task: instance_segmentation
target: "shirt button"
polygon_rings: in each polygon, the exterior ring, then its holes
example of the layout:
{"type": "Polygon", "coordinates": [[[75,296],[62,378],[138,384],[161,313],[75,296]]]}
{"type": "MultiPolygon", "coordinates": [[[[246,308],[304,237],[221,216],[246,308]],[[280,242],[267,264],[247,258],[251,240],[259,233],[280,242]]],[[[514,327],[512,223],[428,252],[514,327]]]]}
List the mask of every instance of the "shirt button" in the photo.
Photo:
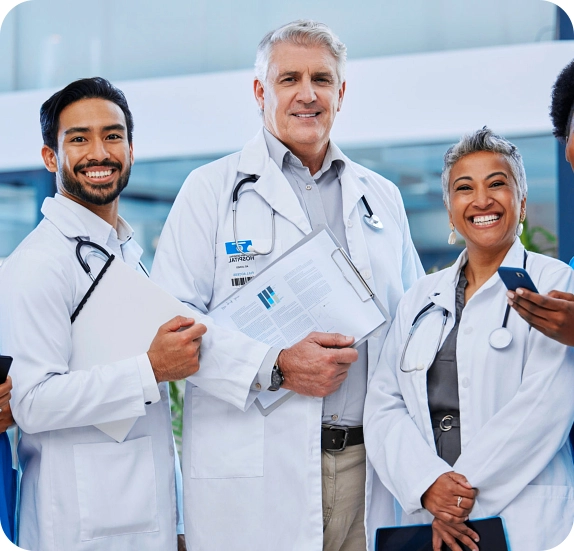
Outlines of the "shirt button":
{"type": "Polygon", "coordinates": [[[260,383],[256,383],[255,386],[256,389],[259,390],[261,389],[261,385],[260,383]]]}
{"type": "Polygon", "coordinates": [[[464,333],[468,335],[472,333],[473,330],[472,327],[467,327],[464,329],[464,333]]]}
{"type": "Polygon", "coordinates": [[[167,399],[167,392],[163,390],[160,393],[160,397],[162,401],[166,401],[167,399]]]}
{"type": "Polygon", "coordinates": [[[349,227],[349,228],[353,226],[353,222],[350,220],[348,220],[347,223],[347,227],[349,227]]]}
{"type": "Polygon", "coordinates": [[[470,382],[469,378],[465,377],[462,381],[462,385],[464,388],[468,388],[470,386],[470,382]]]}
{"type": "Polygon", "coordinates": [[[337,421],[339,417],[337,414],[333,414],[331,417],[331,418],[333,421],[337,421]]]}
{"type": "Polygon", "coordinates": [[[371,278],[371,272],[368,270],[364,270],[362,273],[363,278],[366,280],[371,278]]]}
{"type": "Polygon", "coordinates": [[[312,188],[312,186],[308,184],[307,186],[306,184],[306,190],[311,190],[312,188]]]}

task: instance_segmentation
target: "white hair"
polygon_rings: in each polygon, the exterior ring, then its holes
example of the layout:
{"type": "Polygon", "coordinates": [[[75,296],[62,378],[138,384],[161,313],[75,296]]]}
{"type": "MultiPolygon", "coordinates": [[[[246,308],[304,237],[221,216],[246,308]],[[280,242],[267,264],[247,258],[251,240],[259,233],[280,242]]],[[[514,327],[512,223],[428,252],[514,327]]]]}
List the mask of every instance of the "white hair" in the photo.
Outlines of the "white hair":
{"type": "Polygon", "coordinates": [[[310,20],[297,20],[282,26],[266,34],[259,44],[256,55],[255,66],[255,76],[260,82],[265,83],[267,78],[272,48],[276,43],[285,42],[303,46],[320,45],[327,47],[336,60],[336,68],[339,85],[345,81],[346,47],[327,25],[310,20]]]}
{"type": "Polygon", "coordinates": [[[521,200],[527,195],[527,184],[524,166],[522,158],[516,146],[504,138],[493,133],[487,126],[471,134],[463,136],[459,142],[448,149],[444,156],[444,164],[441,178],[442,182],[443,200],[447,208],[450,209],[449,190],[449,180],[451,170],[455,163],[467,155],[482,151],[487,151],[500,154],[506,159],[509,164],[511,172],[518,186],[521,200]]]}

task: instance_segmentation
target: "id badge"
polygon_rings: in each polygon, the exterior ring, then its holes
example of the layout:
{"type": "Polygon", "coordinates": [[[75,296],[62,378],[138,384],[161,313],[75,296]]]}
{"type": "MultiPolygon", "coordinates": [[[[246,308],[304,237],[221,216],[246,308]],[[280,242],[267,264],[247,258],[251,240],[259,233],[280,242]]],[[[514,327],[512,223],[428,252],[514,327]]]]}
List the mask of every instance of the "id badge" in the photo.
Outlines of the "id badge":
{"type": "Polygon", "coordinates": [[[248,254],[248,247],[252,246],[252,240],[237,241],[243,252],[238,250],[234,241],[225,243],[226,250],[228,261],[229,276],[233,287],[239,287],[243,285],[253,278],[257,274],[255,254],[248,254]]]}

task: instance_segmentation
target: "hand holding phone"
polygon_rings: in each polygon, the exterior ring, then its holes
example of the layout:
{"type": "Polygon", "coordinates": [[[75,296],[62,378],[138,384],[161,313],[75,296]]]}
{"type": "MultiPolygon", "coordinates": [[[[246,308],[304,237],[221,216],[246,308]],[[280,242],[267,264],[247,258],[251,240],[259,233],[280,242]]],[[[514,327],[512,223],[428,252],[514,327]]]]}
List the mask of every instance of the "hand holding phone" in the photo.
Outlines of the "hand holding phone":
{"type": "Polygon", "coordinates": [[[518,288],[524,288],[535,293],[539,293],[526,270],[521,268],[505,267],[500,267],[497,272],[505,285],[509,290],[514,291],[518,288]]]}
{"type": "Polygon", "coordinates": [[[0,384],[5,383],[11,365],[13,360],[13,357],[0,355],[0,384]]]}

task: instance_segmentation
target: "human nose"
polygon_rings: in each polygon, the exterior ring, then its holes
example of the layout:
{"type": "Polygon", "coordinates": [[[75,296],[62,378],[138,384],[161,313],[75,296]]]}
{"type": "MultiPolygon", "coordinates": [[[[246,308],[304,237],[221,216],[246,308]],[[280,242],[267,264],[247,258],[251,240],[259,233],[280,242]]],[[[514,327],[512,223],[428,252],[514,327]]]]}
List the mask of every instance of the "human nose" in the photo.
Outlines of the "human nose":
{"type": "Polygon", "coordinates": [[[90,147],[88,153],[88,160],[101,160],[108,159],[110,155],[105,142],[101,139],[96,139],[91,142],[90,147]]]}
{"type": "Polygon", "coordinates": [[[492,206],[493,200],[492,196],[491,196],[489,188],[484,188],[480,187],[482,188],[477,189],[475,194],[474,201],[475,206],[481,209],[486,209],[492,206]]]}
{"type": "Polygon", "coordinates": [[[314,87],[312,82],[310,78],[308,79],[302,79],[298,92],[297,99],[301,102],[306,104],[311,103],[316,100],[316,95],[314,87]]]}

